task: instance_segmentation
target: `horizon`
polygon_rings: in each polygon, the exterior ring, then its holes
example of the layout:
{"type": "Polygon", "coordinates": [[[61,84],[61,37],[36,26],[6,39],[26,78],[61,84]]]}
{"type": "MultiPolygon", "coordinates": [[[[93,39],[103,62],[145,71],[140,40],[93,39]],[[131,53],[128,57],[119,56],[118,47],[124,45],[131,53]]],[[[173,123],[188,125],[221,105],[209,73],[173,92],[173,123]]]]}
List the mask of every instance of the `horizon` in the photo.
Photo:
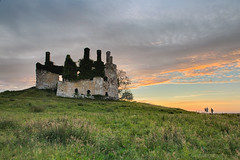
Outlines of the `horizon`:
{"type": "Polygon", "coordinates": [[[57,1],[35,0],[30,2],[26,0],[18,1],[11,1],[1,0],[0,5],[0,54],[0,92],[7,90],[20,90],[35,86],[35,63],[44,61],[45,52],[50,51],[52,61],[57,65],[62,65],[67,54],[75,61],[83,57],[83,49],[88,46],[91,50],[90,54],[92,59],[96,59],[96,50],[102,50],[102,58],[105,62],[105,51],[111,51],[114,63],[118,66],[118,69],[126,71],[132,82],[131,90],[136,101],[177,108],[181,108],[190,111],[199,111],[207,107],[213,108],[215,113],[240,113],[240,14],[240,1],[232,0],[214,0],[210,2],[206,0],[199,0],[195,1],[185,0],[180,2],[176,0],[164,1],[151,0],[147,2],[142,0],[120,1],[99,1],[93,0],[85,1],[81,0],[57,1]]]}
{"type": "MultiPolygon", "coordinates": [[[[132,102],[136,102],[150,104],[160,106],[162,107],[175,108],[183,109],[188,111],[200,113],[204,114],[208,114],[212,113],[210,111],[208,112],[204,111],[204,110],[206,107],[209,108],[210,110],[211,106],[210,108],[207,106],[205,106],[205,108],[203,108],[199,110],[188,110],[183,107],[180,107],[166,106],[156,103],[148,102],[146,100],[142,101],[140,100],[138,101],[134,99],[132,102]]],[[[32,88],[36,88],[36,86],[33,86],[28,88],[17,90],[0,90],[0,93],[2,93],[6,91],[21,91],[26,90],[32,88]]],[[[240,112],[215,112],[214,110],[214,114],[240,114],[240,112]]]]}

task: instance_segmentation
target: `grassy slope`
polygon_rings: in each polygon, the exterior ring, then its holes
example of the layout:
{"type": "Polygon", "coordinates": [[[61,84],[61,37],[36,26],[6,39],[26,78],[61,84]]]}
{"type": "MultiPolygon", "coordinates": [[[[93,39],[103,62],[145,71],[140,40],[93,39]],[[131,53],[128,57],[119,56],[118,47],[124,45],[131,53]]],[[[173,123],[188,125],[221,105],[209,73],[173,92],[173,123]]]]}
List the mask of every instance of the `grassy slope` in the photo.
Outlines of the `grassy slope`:
{"type": "Polygon", "coordinates": [[[210,115],[193,113],[182,110],[133,102],[124,102],[91,100],[73,99],[56,97],[54,93],[50,91],[38,90],[33,88],[22,91],[0,93],[0,159],[88,159],[240,159],[240,115],[210,115]]]}

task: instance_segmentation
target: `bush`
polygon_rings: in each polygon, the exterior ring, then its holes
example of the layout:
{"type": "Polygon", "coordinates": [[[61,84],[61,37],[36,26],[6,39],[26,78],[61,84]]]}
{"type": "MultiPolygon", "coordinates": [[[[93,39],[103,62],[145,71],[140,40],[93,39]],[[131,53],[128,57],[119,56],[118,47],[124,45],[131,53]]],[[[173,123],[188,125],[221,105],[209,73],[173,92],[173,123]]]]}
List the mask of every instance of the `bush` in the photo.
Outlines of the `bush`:
{"type": "Polygon", "coordinates": [[[100,100],[104,99],[105,97],[106,96],[98,95],[93,95],[95,99],[100,100]]]}
{"type": "Polygon", "coordinates": [[[47,105],[48,108],[56,108],[56,106],[54,105],[47,105]]]}
{"type": "Polygon", "coordinates": [[[84,106],[84,104],[83,103],[79,103],[76,105],[80,106],[84,106]]]}
{"type": "Polygon", "coordinates": [[[46,107],[40,106],[31,106],[30,111],[33,112],[44,112],[45,108],[46,107]]]}
{"type": "Polygon", "coordinates": [[[15,128],[16,124],[14,121],[5,119],[1,119],[0,122],[0,129],[6,129],[11,128],[15,128]]]}
{"type": "Polygon", "coordinates": [[[121,99],[125,100],[129,100],[129,101],[133,100],[133,94],[131,92],[126,90],[126,91],[122,93],[122,95],[121,99]]]}
{"type": "Polygon", "coordinates": [[[112,108],[108,108],[107,107],[106,112],[114,112],[114,109],[112,108]]]}
{"type": "Polygon", "coordinates": [[[71,126],[63,125],[61,126],[57,126],[59,127],[54,126],[50,127],[46,130],[44,130],[41,134],[40,132],[40,137],[41,137],[45,139],[50,142],[57,142],[66,144],[67,143],[67,139],[71,137],[73,134],[73,128],[71,126]]]}
{"type": "Polygon", "coordinates": [[[64,120],[53,121],[49,121],[45,123],[36,123],[35,126],[36,127],[38,128],[38,132],[37,136],[42,139],[47,140],[47,142],[54,143],[61,143],[65,145],[66,144],[71,143],[71,141],[78,141],[84,143],[84,144],[91,143],[95,140],[93,138],[91,135],[90,131],[92,127],[93,126],[91,126],[85,122],[78,121],[74,122],[68,122],[67,120],[63,119],[64,120]]]}

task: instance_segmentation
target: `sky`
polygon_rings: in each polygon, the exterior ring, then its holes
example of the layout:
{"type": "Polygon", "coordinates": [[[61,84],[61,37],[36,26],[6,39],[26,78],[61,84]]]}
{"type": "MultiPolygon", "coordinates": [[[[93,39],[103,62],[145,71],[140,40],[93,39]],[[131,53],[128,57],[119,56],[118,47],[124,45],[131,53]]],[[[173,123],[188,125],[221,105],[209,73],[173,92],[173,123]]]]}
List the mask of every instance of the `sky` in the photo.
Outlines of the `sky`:
{"type": "Polygon", "coordinates": [[[132,81],[131,90],[136,101],[145,102],[164,106],[181,108],[192,111],[202,111],[206,107],[213,108],[215,112],[240,112],[240,13],[240,0],[151,0],[50,0],[0,0],[0,91],[9,90],[18,90],[30,87],[35,85],[35,62],[44,62],[45,51],[51,51],[51,59],[57,65],[63,65],[66,54],[70,54],[75,61],[83,57],[83,49],[89,46],[92,59],[96,59],[96,50],[101,49],[103,53],[110,50],[114,58],[114,63],[118,65],[118,69],[125,70],[132,81]]]}

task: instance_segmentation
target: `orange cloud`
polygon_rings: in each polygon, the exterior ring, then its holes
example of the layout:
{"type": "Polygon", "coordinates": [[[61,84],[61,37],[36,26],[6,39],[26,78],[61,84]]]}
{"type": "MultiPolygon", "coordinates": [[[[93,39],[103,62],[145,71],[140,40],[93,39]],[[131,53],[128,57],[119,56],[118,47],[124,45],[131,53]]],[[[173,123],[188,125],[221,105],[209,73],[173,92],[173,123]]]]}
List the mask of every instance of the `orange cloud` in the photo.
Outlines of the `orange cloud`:
{"type": "Polygon", "coordinates": [[[240,68],[240,60],[238,60],[236,67],[240,68]]]}
{"type": "Polygon", "coordinates": [[[234,82],[238,80],[234,79],[230,79],[235,77],[232,75],[224,75],[240,67],[240,50],[226,54],[219,58],[214,58],[217,60],[213,61],[214,57],[218,57],[216,53],[205,53],[200,55],[196,55],[182,58],[181,59],[197,62],[195,63],[183,63],[176,66],[176,69],[171,69],[163,71],[164,70],[143,70],[138,72],[134,72],[132,75],[134,80],[133,87],[134,88],[142,86],[146,86],[159,84],[166,83],[209,83],[234,82]],[[200,81],[196,78],[200,78],[204,76],[209,76],[210,79],[204,79],[200,81]],[[219,80],[214,80],[210,78],[211,76],[215,76],[219,80]],[[222,79],[223,75],[225,78],[229,78],[228,80],[222,79]],[[212,61],[208,61],[209,58],[212,61]],[[198,60],[202,60],[199,63],[198,60]],[[178,82],[173,82],[176,81],[178,82]]]}
{"type": "Polygon", "coordinates": [[[154,85],[165,83],[171,80],[169,79],[158,79],[157,77],[153,77],[145,78],[144,77],[140,79],[133,80],[134,83],[132,84],[130,88],[132,89],[137,88],[141,86],[145,86],[154,85]]]}

